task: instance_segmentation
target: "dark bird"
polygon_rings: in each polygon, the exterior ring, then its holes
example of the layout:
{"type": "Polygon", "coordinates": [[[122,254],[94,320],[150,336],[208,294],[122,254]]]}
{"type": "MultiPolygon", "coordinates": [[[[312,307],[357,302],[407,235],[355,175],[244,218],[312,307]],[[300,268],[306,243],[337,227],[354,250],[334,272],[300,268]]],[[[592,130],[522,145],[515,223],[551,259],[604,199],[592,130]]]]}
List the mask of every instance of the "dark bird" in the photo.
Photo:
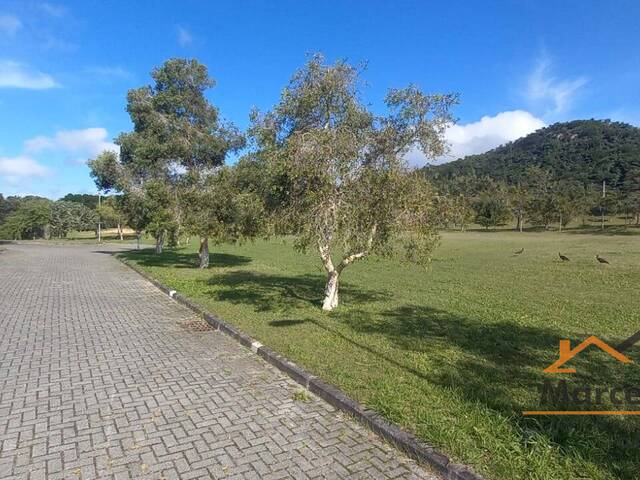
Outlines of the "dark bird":
{"type": "Polygon", "coordinates": [[[563,255],[560,253],[558,253],[559,257],[560,258],[562,262],[567,262],[571,260],[567,257],[568,256],[563,255]]]}
{"type": "Polygon", "coordinates": [[[610,264],[608,260],[604,258],[599,256],[600,255],[596,255],[596,258],[599,263],[604,264],[610,264]]]}
{"type": "Polygon", "coordinates": [[[514,252],[514,255],[519,255],[523,253],[524,253],[525,249],[526,248],[521,248],[521,249],[514,252]]]}

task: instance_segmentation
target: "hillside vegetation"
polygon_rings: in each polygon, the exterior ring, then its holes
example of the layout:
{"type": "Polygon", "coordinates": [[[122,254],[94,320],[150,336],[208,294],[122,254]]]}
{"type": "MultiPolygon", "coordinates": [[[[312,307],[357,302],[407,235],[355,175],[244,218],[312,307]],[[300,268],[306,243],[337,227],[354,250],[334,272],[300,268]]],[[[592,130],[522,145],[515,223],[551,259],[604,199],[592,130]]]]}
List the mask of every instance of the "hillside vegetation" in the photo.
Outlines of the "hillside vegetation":
{"type": "Polygon", "coordinates": [[[528,167],[538,167],[550,171],[557,180],[574,182],[586,185],[602,184],[603,179],[609,185],[623,190],[637,178],[640,172],[640,129],[628,124],[606,120],[576,120],[571,122],[557,123],[539,130],[524,137],[479,155],[473,155],[442,165],[426,167],[425,171],[429,177],[442,179],[462,175],[481,177],[486,176],[513,185],[526,180],[526,175],[528,167]]]}

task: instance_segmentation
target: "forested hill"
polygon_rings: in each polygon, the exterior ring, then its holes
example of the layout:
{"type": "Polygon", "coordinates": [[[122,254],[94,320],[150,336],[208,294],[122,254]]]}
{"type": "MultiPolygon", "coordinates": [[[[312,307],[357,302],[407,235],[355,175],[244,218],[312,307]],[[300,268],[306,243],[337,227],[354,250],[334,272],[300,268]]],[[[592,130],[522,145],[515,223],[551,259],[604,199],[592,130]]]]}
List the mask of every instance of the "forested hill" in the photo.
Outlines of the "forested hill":
{"type": "Polygon", "coordinates": [[[637,176],[640,168],[640,129],[628,124],[606,120],[578,120],[570,122],[557,123],[532,133],[527,136],[482,154],[469,156],[443,165],[425,167],[425,173],[430,177],[443,180],[460,175],[488,176],[512,184],[525,180],[528,167],[537,166],[550,170],[556,179],[577,182],[584,185],[599,184],[605,179],[610,186],[622,187],[632,181],[631,176],[637,176]]]}

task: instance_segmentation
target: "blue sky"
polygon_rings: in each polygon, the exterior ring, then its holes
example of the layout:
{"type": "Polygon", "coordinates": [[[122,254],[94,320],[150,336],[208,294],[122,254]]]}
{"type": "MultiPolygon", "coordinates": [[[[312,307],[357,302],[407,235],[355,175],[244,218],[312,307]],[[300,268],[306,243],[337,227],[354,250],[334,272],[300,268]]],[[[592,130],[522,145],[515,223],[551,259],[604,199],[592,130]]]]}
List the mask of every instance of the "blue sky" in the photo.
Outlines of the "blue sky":
{"type": "MultiPolygon", "coordinates": [[[[343,57],[354,63],[366,61],[364,98],[379,112],[386,89],[415,83],[428,92],[460,92],[461,104],[454,110],[459,123],[447,132],[453,157],[483,151],[554,122],[579,118],[609,118],[640,125],[640,1],[454,1],[240,1],[101,1],[95,0],[51,2],[0,0],[0,192],[4,194],[41,194],[55,199],[69,192],[95,193],[85,162],[104,148],[111,148],[114,136],[131,128],[125,109],[126,90],[148,83],[150,70],[170,57],[194,57],[206,64],[218,84],[208,95],[225,117],[245,129],[251,108],[270,109],[295,69],[304,64],[307,53],[322,52],[331,60],[343,57]]],[[[413,153],[409,161],[419,165],[426,160],[413,153]]]]}

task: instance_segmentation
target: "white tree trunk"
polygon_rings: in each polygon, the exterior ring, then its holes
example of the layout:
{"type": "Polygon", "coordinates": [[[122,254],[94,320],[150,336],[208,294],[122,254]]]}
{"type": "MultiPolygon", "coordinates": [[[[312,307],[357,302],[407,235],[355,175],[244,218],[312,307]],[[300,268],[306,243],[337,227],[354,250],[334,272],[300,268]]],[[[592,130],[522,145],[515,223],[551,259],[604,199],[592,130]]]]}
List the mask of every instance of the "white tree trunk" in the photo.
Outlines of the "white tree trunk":
{"type": "Polygon", "coordinates": [[[328,274],[327,282],[325,288],[325,294],[322,307],[323,311],[330,311],[338,306],[339,278],[339,273],[334,270],[328,274]]]}
{"type": "Polygon", "coordinates": [[[122,226],[120,222],[118,222],[117,225],[117,229],[119,236],[120,241],[123,241],[123,231],[122,226]]]}
{"type": "Polygon", "coordinates": [[[200,239],[199,258],[199,268],[204,269],[209,267],[209,254],[208,237],[203,237],[200,239]]]}

